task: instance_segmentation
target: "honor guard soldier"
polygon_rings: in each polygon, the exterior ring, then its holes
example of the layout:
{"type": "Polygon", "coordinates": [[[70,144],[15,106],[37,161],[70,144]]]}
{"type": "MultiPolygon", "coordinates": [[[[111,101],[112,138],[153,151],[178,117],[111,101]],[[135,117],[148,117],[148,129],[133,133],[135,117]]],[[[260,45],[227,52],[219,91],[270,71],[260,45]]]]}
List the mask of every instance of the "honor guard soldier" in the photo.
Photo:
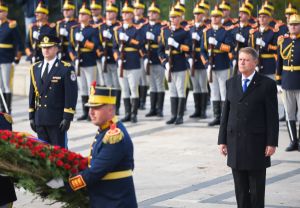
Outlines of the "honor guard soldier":
{"type": "MultiPolygon", "coordinates": [[[[141,69],[142,67],[141,74],[141,79],[139,85],[139,109],[141,110],[145,110],[147,91],[148,87],[148,83],[146,78],[146,74],[144,69],[143,60],[142,55],[143,57],[142,51],[140,51],[141,57],[140,59],[141,63],[141,69]]],[[[145,4],[140,0],[135,0],[133,5],[134,9],[134,23],[137,27],[137,28],[141,29],[144,25],[148,23],[147,17],[146,19],[144,16],[145,4]]]]}
{"type": "Polygon", "coordinates": [[[158,5],[153,0],[152,3],[148,9],[148,14],[149,22],[142,27],[143,35],[146,40],[144,55],[144,68],[145,72],[149,79],[150,91],[150,111],[146,115],[146,117],[150,117],[154,116],[163,117],[163,108],[165,92],[164,84],[165,72],[164,74],[165,69],[161,66],[160,61],[158,55],[158,49],[160,37],[160,33],[162,26],[159,20],[161,11],[158,5]]]}
{"type": "Polygon", "coordinates": [[[287,25],[289,21],[290,16],[294,14],[298,14],[297,8],[290,3],[289,3],[287,8],[285,10],[286,24],[283,23],[279,24],[276,25],[279,31],[279,36],[282,35],[284,35],[288,33],[288,27],[287,25]]]}
{"type": "Polygon", "coordinates": [[[222,11],[223,13],[222,24],[225,28],[228,27],[229,27],[237,23],[237,19],[234,19],[230,17],[231,10],[231,6],[230,3],[225,0],[223,0],[219,6],[219,7],[222,11]]]}
{"type": "MultiPolygon", "coordinates": [[[[300,46],[300,16],[297,14],[295,14],[290,17],[288,24],[289,29],[289,33],[284,36],[280,36],[278,39],[278,59],[276,75],[276,79],[278,86],[278,91],[283,91],[284,105],[286,113],[287,124],[288,130],[290,137],[291,143],[286,149],[286,151],[291,151],[296,150],[300,151],[300,139],[297,140],[297,133],[296,120],[299,120],[299,116],[297,119],[297,109],[299,112],[300,106],[300,46]]],[[[300,134],[300,125],[299,127],[299,136],[300,134]]]]}
{"type": "MultiPolygon", "coordinates": [[[[254,8],[254,6],[252,0],[245,0],[244,3],[245,6],[249,8],[251,13],[252,13],[252,12],[254,8]]],[[[250,24],[253,25],[257,24],[257,18],[251,15],[249,21],[250,24]]]]}
{"type": "Polygon", "coordinates": [[[75,6],[71,0],[65,0],[65,1],[63,5],[63,13],[64,19],[61,20],[57,22],[56,31],[57,34],[60,39],[60,50],[58,54],[58,58],[65,61],[70,62],[71,62],[71,59],[68,52],[69,38],[70,31],[72,26],[77,25],[78,23],[76,19],[74,17],[75,10],[75,6]]]}
{"type": "Polygon", "coordinates": [[[169,27],[162,28],[161,33],[161,40],[158,51],[161,62],[165,67],[166,71],[166,75],[168,82],[168,86],[170,90],[171,110],[172,118],[165,123],[170,124],[182,124],[185,107],[186,91],[186,83],[188,79],[188,75],[187,71],[189,68],[186,58],[190,51],[191,45],[191,37],[189,31],[186,31],[180,24],[181,17],[182,15],[181,11],[177,9],[173,6],[169,14],[171,23],[169,27]]]}
{"type": "Polygon", "coordinates": [[[238,57],[239,51],[241,48],[248,47],[249,43],[249,37],[250,31],[253,27],[249,22],[249,20],[251,16],[251,9],[249,8],[244,4],[242,4],[242,5],[239,9],[239,18],[237,24],[231,26],[231,33],[235,40],[235,45],[233,53],[233,75],[236,75],[238,72],[238,67],[237,65],[238,61],[238,57]]]}
{"type": "MultiPolygon", "coordinates": [[[[100,23],[101,24],[105,21],[103,17],[102,16],[102,5],[96,0],[92,0],[91,4],[90,5],[91,10],[92,18],[90,22],[91,25],[98,30],[99,30],[100,23]]],[[[104,74],[101,64],[101,60],[99,59],[98,58],[96,62],[97,68],[97,82],[100,86],[104,86],[105,85],[104,74]]]]}
{"type": "Polygon", "coordinates": [[[189,30],[192,37],[192,44],[191,55],[188,60],[191,69],[190,73],[193,86],[193,91],[195,111],[189,118],[202,118],[202,119],[206,118],[206,109],[208,98],[207,76],[206,73],[205,68],[200,57],[200,46],[201,38],[203,38],[203,31],[206,27],[206,25],[203,21],[205,16],[205,11],[197,3],[193,11],[194,16],[194,20],[190,26],[189,30]]]}
{"type": "Polygon", "coordinates": [[[273,3],[268,0],[265,0],[265,1],[262,6],[262,8],[266,8],[271,14],[269,20],[269,26],[273,28],[275,28],[276,24],[279,24],[277,23],[281,22],[281,20],[279,21],[275,19],[272,17],[274,13],[275,8],[274,7],[273,3]]]}
{"type": "Polygon", "coordinates": [[[257,71],[267,76],[272,79],[275,79],[276,62],[275,55],[276,57],[277,45],[277,32],[273,28],[269,26],[269,24],[271,17],[271,12],[266,7],[262,7],[259,11],[259,17],[258,19],[259,23],[259,27],[255,29],[250,30],[251,38],[251,46],[257,50],[259,54],[259,61],[257,71]]]}
{"type": "Polygon", "coordinates": [[[67,148],[67,131],[73,118],[77,101],[77,96],[78,92],[76,75],[73,67],[69,62],[60,61],[57,56],[59,40],[56,36],[48,35],[40,35],[40,45],[45,60],[36,63],[31,67],[30,72],[31,79],[29,97],[29,116],[31,128],[36,132],[39,138],[53,145],[57,145],[62,147],[67,148]]]}
{"type": "Polygon", "coordinates": [[[230,71],[230,67],[229,52],[233,51],[233,46],[234,42],[230,33],[230,31],[228,31],[223,27],[221,22],[223,14],[221,10],[216,6],[211,12],[211,25],[203,30],[203,37],[201,41],[201,58],[203,63],[206,67],[208,76],[208,80],[210,85],[211,91],[211,98],[213,106],[214,119],[207,125],[212,126],[220,124],[220,119],[222,104],[225,99],[226,92],[226,88],[225,84],[227,79],[229,78],[230,71]]]}
{"type": "Polygon", "coordinates": [[[80,76],[80,80],[79,85],[82,101],[83,115],[76,120],[88,120],[88,107],[85,106],[88,100],[89,90],[88,86],[91,86],[92,81],[96,80],[96,66],[97,52],[100,57],[100,47],[99,40],[98,29],[92,27],[91,23],[90,25],[91,12],[84,2],[79,11],[79,24],[71,27],[70,35],[69,54],[72,61],[75,62],[75,67],[76,73],[80,76]]]}
{"type": "Polygon", "coordinates": [[[116,61],[114,60],[113,53],[113,42],[114,28],[120,26],[120,22],[117,19],[118,11],[118,7],[114,4],[108,2],[105,9],[106,15],[106,21],[99,26],[100,43],[102,44],[103,52],[103,54],[101,58],[101,68],[103,72],[104,78],[104,82],[105,86],[109,87],[113,87],[116,91],[116,115],[119,115],[119,111],[121,98],[121,90],[118,76],[117,67],[116,61]]]}
{"type": "Polygon", "coordinates": [[[180,25],[184,27],[188,26],[188,21],[185,20],[185,10],[186,12],[185,3],[184,5],[185,0],[177,0],[177,2],[175,6],[175,9],[179,10],[182,14],[180,17],[181,18],[180,21],[180,25]]]}
{"type": "Polygon", "coordinates": [[[43,56],[41,50],[41,49],[38,44],[40,34],[41,35],[56,35],[56,24],[54,23],[49,23],[48,21],[48,17],[49,11],[47,7],[43,2],[44,1],[40,1],[35,11],[36,21],[36,22],[29,25],[29,33],[26,38],[25,45],[25,52],[28,58],[30,59],[31,63],[34,63],[43,60],[43,56]]]}
{"type": "Polygon", "coordinates": [[[8,11],[8,6],[0,0],[0,88],[8,108],[8,112],[6,112],[1,98],[0,101],[0,109],[2,112],[11,113],[12,91],[11,86],[11,82],[13,78],[13,67],[12,63],[15,62],[16,64],[19,63],[24,47],[18,29],[16,21],[7,19],[8,11]]]}
{"type": "Polygon", "coordinates": [[[204,20],[203,20],[206,25],[210,24],[211,23],[209,15],[210,10],[210,6],[208,1],[204,0],[202,0],[197,4],[201,7],[200,8],[204,9],[205,13],[205,15],[204,20]]]}
{"type": "Polygon", "coordinates": [[[134,13],[134,8],[126,1],[122,9],[122,16],[123,22],[121,26],[115,28],[113,48],[114,48],[114,57],[118,64],[119,81],[120,83],[123,95],[122,95],[124,103],[125,111],[125,116],[122,120],[122,122],[126,122],[130,121],[136,124],[137,118],[139,100],[138,87],[140,82],[142,71],[141,67],[140,54],[139,52],[142,47],[143,42],[142,37],[141,31],[133,24],[134,13]],[[129,101],[131,96],[131,102],[129,101]]]}
{"type": "Polygon", "coordinates": [[[116,92],[114,89],[97,86],[92,86],[90,97],[87,105],[90,107],[90,115],[92,123],[98,127],[98,131],[92,143],[89,158],[88,168],[82,171],[77,175],[70,178],[69,183],[70,187],[75,191],[86,187],[90,201],[90,207],[95,208],[99,207],[108,208],[120,207],[127,208],[138,208],[136,198],[134,184],[132,174],[134,167],[134,161],[133,154],[134,148],[130,137],[124,125],[119,121],[115,115],[116,92]]]}

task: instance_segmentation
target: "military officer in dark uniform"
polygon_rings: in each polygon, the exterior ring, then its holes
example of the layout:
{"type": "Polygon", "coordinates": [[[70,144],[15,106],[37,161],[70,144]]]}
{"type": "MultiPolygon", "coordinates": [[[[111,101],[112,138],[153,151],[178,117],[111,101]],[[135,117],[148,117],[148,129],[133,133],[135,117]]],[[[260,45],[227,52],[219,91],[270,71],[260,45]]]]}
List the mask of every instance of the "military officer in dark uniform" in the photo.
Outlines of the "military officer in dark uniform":
{"type": "Polygon", "coordinates": [[[206,118],[206,109],[208,97],[207,77],[206,73],[205,68],[200,57],[200,46],[201,38],[203,38],[203,30],[207,27],[203,20],[205,15],[205,10],[198,5],[196,5],[193,11],[194,15],[194,20],[189,26],[189,30],[192,37],[192,44],[191,55],[188,61],[191,69],[190,73],[193,86],[193,92],[195,111],[189,118],[206,118]]]}
{"type": "MultiPolygon", "coordinates": [[[[251,12],[251,14],[254,8],[254,6],[252,0],[245,0],[244,2],[245,6],[249,8],[251,12]]],[[[249,22],[251,25],[255,25],[257,22],[257,18],[251,15],[249,21],[249,22]]]]}
{"type": "Polygon", "coordinates": [[[101,68],[103,72],[104,80],[104,85],[108,87],[112,87],[116,89],[117,93],[116,98],[117,96],[116,105],[116,115],[119,115],[119,111],[121,98],[121,89],[118,76],[117,67],[116,61],[114,60],[113,53],[113,42],[114,28],[118,27],[121,23],[117,20],[118,11],[118,7],[114,4],[108,2],[105,9],[106,15],[106,20],[104,23],[100,24],[99,28],[100,44],[102,44],[103,52],[103,54],[101,58],[101,68]]]}
{"type": "Polygon", "coordinates": [[[114,48],[114,57],[118,64],[119,81],[121,86],[125,110],[125,116],[122,120],[122,122],[126,122],[130,121],[134,123],[137,123],[137,118],[139,99],[138,87],[139,85],[142,73],[140,57],[140,52],[143,43],[141,31],[133,24],[134,9],[131,5],[126,2],[122,10],[122,16],[123,22],[121,26],[115,28],[113,48],[114,48]],[[131,103],[129,102],[131,97],[131,103]]]}
{"type": "Polygon", "coordinates": [[[282,22],[280,22],[277,24],[275,26],[278,31],[279,36],[282,35],[284,35],[288,33],[288,27],[287,25],[289,21],[290,16],[294,14],[297,14],[298,12],[297,8],[293,5],[291,4],[293,3],[289,2],[288,6],[285,10],[286,24],[282,22]]]}
{"type": "Polygon", "coordinates": [[[8,112],[4,109],[4,105],[0,98],[0,109],[2,112],[11,113],[12,91],[11,86],[11,82],[13,78],[13,62],[18,63],[21,57],[24,48],[18,29],[16,21],[7,19],[8,9],[7,5],[0,1],[0,87],[4,97],[6,103],[8,108],[8,112]]]}
{"type": "Polygon", "coordinates": [[[231,26],[237,23],[237,19],[231,18],[230,15],[231,11],[231,7],[230,3],[225,0],[223,0],[219,6],[219,7],[222,11],[223,12],[222,25],[226,28],[231,26]]]}
{"type": "Polygon", "coordinates": [[[146,117],[156,116],[163,117],[163,108],[165,91],[164,86],[164,80],[165,76],[164,73],[165,69],[161,66],[158,54],[158,44],[160,37],[160,33],[162,26],[160,20],[160,9],[156,3],[152,1],[152,3],[148,9],[148,14],[149,22],[142,27],[143,36],[146,40],[144,55],[144,68],[145,72],[149,79],[150,91],[150,111],[146,115],[146,117]]]}
{"type": "Polygon", "coordinates": [[[56,36],[46,35],[40,36],[40,46],[42,49],[44,60],[36,63],[31,67],[30,72],[31,78],[29,98],[29,116],[31,128],[36,132],[39,138],[53,145],[58,145],[62,147],[67,148],[66,134],[74,115],[77,101],[77,81],[75,72],[73,67],[69,62],[60,61],[57,56],[59,40],[56,36]]]}
{"type": "Polygon", "coordinates": [[[256,49],[259,53],[259,57],[258,72],[265,75],[272,79],[275,79],[276,61],[275,54],[276,56],[277,50],[277,39],[278,35],[276,30],[269,26],[269,23],[271,18],[271,14],[270,10],[265,7],[262,7],[259,11],[259,28],[254,29],[250,30],[251,38],[251,46],[256,49]]]}
{"type": "Polygon", "coordinates": [[[91,118],[92,123],[98,127],[98,132],[92,143],[89,158],[88,168],[82,171],[77,175],[70,178],[69,183],[71,187],[74,191],[78,190],[82,188],[87,188],[90,200],[90,208],[112,208],[116,207],[129,208],[137,208],[137,204],[133,179],[132,174],[134,167],[133,149],[133,144],[127,130],[115,115],[116,91],[111,88],[105,88],[98,86],[92,86],[88,104],[87,104],[90,108],[89,114],[91,118]]]}
{"type": "Polygon", "coordinates": [[[48,17],[49,11],[47,7],[43,2],[44,1],[40,1],[35,11],[36,21],[36,22],[29,25],[29,33],[26,38],[25,45],[25,52],[28,58],[30,58],[32,64],[33,63],[43,60],[43,56],[41,50],[42,49],[38,46],[39,36],[42,35],[56,35],[56,24],[54,23],[49,23],[48,21],[48,17]]]}
{"type": "Polygon", "coordinates": [[[70,57],[73,62],[75,62],[75,69],[80,76],[79,87],[82,100],[83,115],[76,120],[88,120],[88,107],[85,106],[88,100],[89,91],[89,87],[93,81],[97,79],[97,74],[96,59],[100,56],[101,46],[99,43],[99,36],[98,29],[93,27],[90,23],[91,13],[85,2],[79,10],[79,24],[71,27],[69,49],[68,47],[70,57]]]}
{"type": "MultiPolygon", "coordinates": [[[[289,34],[287,34],[278,38],[278,58],[277,65],[276,78],[278,86],[278,91],[283,91],[284,105],[286,113],[287,124],[288,130],[290,137],[291,143],[286,149],[286,151],[291,151],[296,150],[300,151],[300,140],[298,136],[297,140],[297,133],[296,120],[299,120],[299,116],[297,119],[297,108],[299,112],[300,106],[300,46],[300,15],[295,14],[290,17],[288,25],[289,29],[289,34]]],[[[299,127],[299,134],[300,136],[300,125],[299,127]]]]}
{"type": "MultiPolygon", "coordinates": [[[[139,109],[144,111],[146,103],[147,90],[149,85],[144,68],[143,59],[141,54],[140,62],[141,60],[141,69],[142,67],[141,74],[141,79],[139,85],[139,109]]],[[[133,21],[137,28],[142,28],[146,23],[147,25],[148,21],[146,17],[144,17],[145,5],[141,0],[135,0],[133,5],[134,9],[134,19],[133,21]]],[[[142,54],[142,50],[140,53],[142,54]]]]}
{"type": "Polygon", "coordinates": [[[71,0],[65,0],[64,4],[63,5],[63,13],[64,19],[60,20],[57,22],[56,31],[57,34],[60,39],[60,50],[58,56],[59,59],[69,62],[71,62],[71,59],[68,52],[69,38],[71,27],[78,24],[77,20],[74,18],[75,12],[75,6],[71,0]]]}
{"type": "MultiPolygon", "coordinates": [[[[15,192],[14,185],[10,177],[4,176],[0,174],[0,207],[3,208],[12,208],[13,206],[13,202],[17,200],[16,194],[15,192]]],[[[12,129],[12,119],[10,115],[9,114],[0,112],[0,131],[3,130],[7,130],[11,131],[12,129]]],[[[0,5],[0,9],[3,5],[3,4],[1,1],[0,5]]]]}
{"type": "Polygon", "coordinates": [[[186,57],[189,53],[191,48],[191,37],[190,33],[183,28],[180,24],[182,12],[174,7],[173,6],[169,14],[171,23],[170,26],[162,28],[161,33],[161,40],[158,51],[161,62],[165,67],[166,71],[166,76],[168,80],[168,85],[170,90],[171,110],[172,118],[165,123],[170,124],[174,124],[178,125],[183,123],[183,117],[185,108],[186,92],[186,86],[188,78],[187,70],[189,69],[188,63],[186,57]]]}
{"type": "Polygon", "coordinates": [[[205,15],[204,20],[203,20],[206,25],[207,23],[207,25],[211,23],[210,16],[209,18],[210,7],[209,2],[205,0],[201,0],[198,5],[203,9],[204,9],[205,13],[205,15]]]}
{"type": "Polygon", "coordinates": [[[223,14],[221,10],[216,6],[211,12],[211,25],[203,30],[203,37],[201,40],[201,58],[203,63],[206,67],[210,86],[211,90],[211,98],[213,106],[213,110],[214,118],[208,125],[210,126],[219,125],[222,107],[222,104],[225,99],[226,92],[226,88],[225,84],[230,75],[230,65],[229,54],[233,49],[234,42],[229,30],[226,30],[222,25],[221,21],[223,14]]]}

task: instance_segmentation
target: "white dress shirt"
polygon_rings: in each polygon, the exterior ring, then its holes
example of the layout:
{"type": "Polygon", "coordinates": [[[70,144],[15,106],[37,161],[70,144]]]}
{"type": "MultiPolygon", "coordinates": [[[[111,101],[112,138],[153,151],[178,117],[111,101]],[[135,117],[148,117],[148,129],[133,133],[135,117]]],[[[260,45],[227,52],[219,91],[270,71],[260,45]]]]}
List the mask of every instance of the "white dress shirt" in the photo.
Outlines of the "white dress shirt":
{"type": "Polygon", "coordinates": [[[243,85],[246,79],[250,80],[247,82],[247,87],[248,87],[252,80],[256,72],[255,70],[250,76],[246,77],[242,74],[242,81],[241,79],[242,83],[242,88],[243,86],[243,85]]]}
{"type": "Polygon", "coordinates": [[[55,58],[49,61],[44,60],[43,63],[41,77],[42,77],[46,67],[47,63],[49,64],[48,69],[48,74],[49,74],[57,58],[56,56],[55,58]]]}

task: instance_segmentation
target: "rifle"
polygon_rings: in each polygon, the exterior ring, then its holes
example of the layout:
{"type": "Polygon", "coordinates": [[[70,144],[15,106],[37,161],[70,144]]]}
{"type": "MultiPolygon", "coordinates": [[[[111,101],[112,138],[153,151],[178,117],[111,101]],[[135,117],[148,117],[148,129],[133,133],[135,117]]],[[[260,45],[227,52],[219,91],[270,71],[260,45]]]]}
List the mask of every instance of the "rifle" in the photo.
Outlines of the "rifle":
{"type": "Polygon", "coordinates": [[[107,43],[107,39],[103,37],[103,42],[102,42],[104,50],[104,54],[103,52],[104,57],[103,70],[104,73],[107,73],[107,64],[108,50],[107,43]]]}
{"type": "Polygon", "coordinates": [[[32,55],[31,60],[33,64],[36,62],[36,58],[37,50],[36,52],[37,48],[37,42],[38,41],[34,40],[32,46],[32,55]]]}
{"type": "Polygon", "coordinates": [[[123,78],[124,65],[125,53],[124,48],[125,50],[125,41],[121,40],[120,46],[119,48],[121,63],[122,64],[118,67],[120,67],[120,77],[123,78]]]}
{"type": "MultiPolygon", "coordinates": [[[[258,69],[257,71],[259,72],[261,68],[261,61],[262,63],[261,56],[261,47],[258,45],[256,45],[256,42],[254,44],[257,46],[255,48],[258,54],[258,66],[257,64],[258,69]]],[[[258,37],[254,40],[256,41],[256,39],[258,38],[262,38],[262,34],[263,35],[261,31],[260,30],[259,16],[259,12],[258,5],[257,6],[257,21],[258,37]]]]}
{"type": "Polygon", "coordinates": [[[76,40],[75,51],[77,55],[75,61],[75,71],[78,77],[79,75],[80,77],[80,43],[81,42],[77,41],[76,40]]]}
{"type": "MultiPolygon", "coordinates": [[[[173,48],[172,46],[169,46],[168,57],[169,58],[168,61],[169,65],[170,69],[169,67],[168,78],[168,82],[171,82],[172,81],[171,74],[171,70],[173,67],[173,56],[172,52],[173,48]]],[[[171,27],[171,37],[173,37],[173,31],[171,27]]]]}
{"type": "MultiPolygon", "coordinates": [[[[213,44],[209,44],[208,51],[208,65],[210,66],[210,70],[208,72],[208,80],[211,84],[213,81],[212,69],[216,66],[214,66],[214,55],[215,57],[214,50],[214,46],[213,44]]],[[[214,37],[215,35],[215,30],[214,32],[214,37]]]]}
{"type": "Polygon", "coordinates": [[[146,75],[150,75],[150,63],[151,49],[151,40],[147,40],[147,52],[148,62],[146,66],[146,75]]]}
{"type": "MultiPolygon", "coordinates": [[[[60,42],[59,46],[58,59],[61,60],[63,53],[63,44],[64,38],[61,34],[59,34],[60,42]]],[[[58,31],[59,33],[60,33],[60,31],[58,31]]]]}
{"type": "MultiPolygon", "coordinates": [[[[236,45],[235,49],[234,50],[235,56],[234,60],[236,60],[236,62],[234,66],[233,67],[233,76],[235,76],[237,74],[238,70],[238,64],[239,56],[239,52],[241,45],[240,47],[240,43],[239,41],[235,41],[237,42],[236,45]]],[[[238,22],[238,34],[241,34],[240,17],[239,15],[238,22]]],[[[239,0],[239,4],[240,5],[240,2],[239,0]]],[[[239,6],[239,8],[241,7],[239,6]]]]}
{"type": "MultiPolygon", "coordinates": [[[[191,75],[193,78],[195,74],[195,70],[196,54],[196,42],[197,44],[196,40],[193,39],[192,46],[192,62],[191,71],[191,75]]],[[[198,27],[196,27],[195,32],[199,31],[198,30],[198,27]]]]}

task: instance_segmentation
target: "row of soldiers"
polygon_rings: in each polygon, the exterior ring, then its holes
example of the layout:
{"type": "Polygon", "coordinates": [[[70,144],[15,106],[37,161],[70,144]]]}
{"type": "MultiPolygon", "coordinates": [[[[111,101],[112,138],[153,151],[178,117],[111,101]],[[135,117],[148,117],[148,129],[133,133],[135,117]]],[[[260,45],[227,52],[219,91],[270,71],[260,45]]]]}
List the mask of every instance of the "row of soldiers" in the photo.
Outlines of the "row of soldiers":
{"type": "MultiPolygon", "coordinates": [[[[153,1],[147,10],[148,18],[143,17],[145,6],[141,1],[137,0],[132,5],[126,0],[121,11],[122,21],[118,20],[118,7],[111,1],[106,1],[105,17],[102,17],[102,5],[96,1],[92,1],[89,7],[84,0],[79,12],[78,20],[74,18],[75,6],[72,1],[66,0],[63,6],[63,12],[64,18],[56,23],[48,23],[48,8],[41,0],[36,9],[36,22],[30,26],[25,45],[25,52],[32,63],[43,60],[39,43],[39,38],[41,34],[55,35],[60,38],[60,50],[58,54],[59,59],[73,63],[77,73],[80,77],[79,85],[83,107],[83,115],[78,120],[88,119],[88,107],[84,106],[88,101],[89,87],[94,79],[99,85],[117,88],[117,115],[119,110],[121,98],[121,91],[125,110],[125,116],[122,121],[128,121],[137,122],[137,116],[138,108],[144,109],[146,99],[148,83],[150,88],[150,112],[145,116],[163,116],[163,109],[165,90],[164,80],[167,79],[170,92],[171,111],[172,117],[166,124],[182,124],[189,87],[189,79],[192,83],[195,107],[195,112],[189,117],[196,118],[206,118],[206,108],[209,97],[212,102],[214,118],[209,124],[210,126],[219,125],[222,106],[226,94],[225,85],[227,79],[238,72],[237,68],[238,52],[240,48],[250,46],[258,50],[260,59],[257,71],[273,79],[277,78],[280,84],[281,73],[287,71],[290,64],[295,64],[290,71],[297,71],[297,63],[293,63],[290,59],[298,59],[292,46],[295,41],[283,47],[284,40],[289,39],[291,35],[288,26],[281,21],[272,18],[275,8],[269,0],[265,0],[258,12],[258,18],[252,16],[254,5],[250,0],[245,0],[239,8],[239,18],[235,19],[230,17],[231,6],[229,2],[224,0],[210,11],[210,6],[206,0],[199,0],[193,10],[194,18],[191,22],[184,19],[185,9],[184,1],[177,1],[172,5],[169,15],[170,21],[160,21],[160,7],[153,1]],[[282,61],[286,67],[281,67],[282,62],[280,57],[289,62],[282,61]]],[[[1,39],[0,51],[4,54],[8,49],[8,44],[12,52],[21,51],[23,47],[15,30],[14,34],[1,39]]],[[[298,23],[297,10],[290,2],[284,13],[290,26],[298,23]]],[[[283,84],[283,89],[287,85],[289,90],[298,88],[297,80],[289,77],[288,84],[283,84]]],[[[16,25],[15,21],[6,21],[8,30],[13,31],[16,25]]],[[[9,87],[5,87],[4,94],[10,94],[9,87]]],[[[0,10],[5,12],[5,5],[1,3],[0,10]]],[[[289,120],[295,121],[295,116],[288,115],[289,120]]],[[[11,98],[7,98],[9,106],[11,98]]],[[[9,73],[1,77],[8,77],[9,73]]],[[[12,63],[13,59],[6,62],[12,63]]],[[[0,37],[5,36],[2,32],[0,37]]]]}

